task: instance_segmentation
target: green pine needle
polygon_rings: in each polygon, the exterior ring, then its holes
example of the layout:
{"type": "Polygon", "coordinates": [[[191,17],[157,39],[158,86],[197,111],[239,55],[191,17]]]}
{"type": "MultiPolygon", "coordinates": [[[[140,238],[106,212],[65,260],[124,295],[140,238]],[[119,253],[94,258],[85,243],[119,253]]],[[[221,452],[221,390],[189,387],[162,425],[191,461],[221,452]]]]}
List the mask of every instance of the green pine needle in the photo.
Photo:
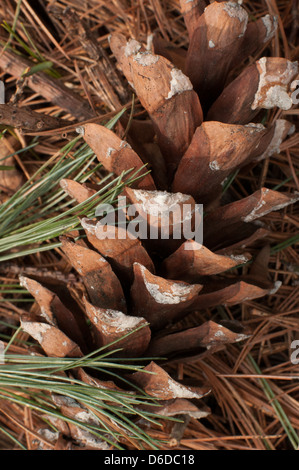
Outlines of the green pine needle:
{"type": "MultiPolygon", "coordinates": [[[[259,381],[268,400],[270,404],[273,408],[282,426],[285,431],[288,438],[294,450],[298,450],[299,446],[299,437],[286,414],[279,401],[276,397],[269,383],[266,379],[262,378],[259,381]]],[[[249,353],[248,358],[251,364],[255,370],[258,374],[263,374],[252,356],[249,353]]]]}
{"type": "MultiPolygon", "coordinates": [[[[111,345],[103,347],[83,357],[77,358],[61,358],[30,355],[9,354],[7,351],[19,333],[20,329],[18,327],[5,349],[3,362],[0,366],[0,398],[7,401],[28,407],[40,414],[61,419],[87,431],[116,448],[121,449],[120,439],[124,432],[140,446],[145,444],[153,449],[159,449],[159,441],[152,438],[133,421],[138,417],[156,425],[161,426],[158,418],[177,420],[173,418],[166,418],[152,412],[141,410],[141,406],[149,405],[159,407],[158,401],[151,397],[127,380],[122,378],[121,372],[143,371],[143,366],[131,364],[124,364],[116,357],[110,357],[117,354],[117,350],[108,351],[111,345]],[[87,367],[91,370],[100,371],[107,375],[110,371],[113,376],[136,390],[133,394],[125,391],[100,388],[78,380],[73,375],[69,376],[64,372],[75,371],[79,367],[87,367]],[[59,395],[73,400],[92,413],[97,420],[97,424],[66,417],[60,411],[52,399],[52,395],[59,395]],[[110,419],[120,427],[118,433],[108,425],[110,419]]],[[[7,431],[0,427],[0,431],[7,435],[7,431]]],[[[140,360],[135,358],[134,362],[140,360]]]]}
{"type": "MultiPolygon", "coordinates": [[[[72,230],[81,228],[79,216],[94,217],[96,207],[101,203],[113,204],[124,187],[143,177],[146,172],[144,168],[133,173],[130,169],[114,179],[112,174],[102,179],[97,193],[78,205],[57,185],[61,179],[70,177],[75,181],[84,182],[102,166],[96,162],[96,157],[91,149],[85,143],[74,151],[82,136],[78,136],[61,149],[59,158],[53,157],[42,165],[35,173],[16,193],[0,206],[0,262],[30,254],[49,250],[59,246],[58,237],[72,230]]],[[[113,118],[106,126],[111,129],[126,109],[124,109],[113,118]]]]}

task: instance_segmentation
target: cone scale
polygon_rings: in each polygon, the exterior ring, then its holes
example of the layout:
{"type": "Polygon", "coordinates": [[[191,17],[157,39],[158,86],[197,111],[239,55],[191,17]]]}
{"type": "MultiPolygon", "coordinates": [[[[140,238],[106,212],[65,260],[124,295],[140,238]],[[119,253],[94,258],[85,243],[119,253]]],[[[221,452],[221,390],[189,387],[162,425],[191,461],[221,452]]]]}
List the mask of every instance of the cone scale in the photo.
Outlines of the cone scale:
{"type": "MultiPolygon", "coordinates": [[[[250,247],[259,241],[265,244],[270,228],[257,226],[254,222],[272,211],[280,210],[298,200],[298,194],[284,194],[265,188],[227,205],[221,199],[222,184],[230,174],[252,162],[267,158],[276,151],[291,130],[291,124],[284,120],[277,120],[266,128],[256,119],[261,109],[291,109],[291,84],[298,72],[298,64],[281,58],[261,57],[233,79],[231,74],[243,53],[248,57],[270,41],[276,31],[276,19],[269,14],[255,23],[250,23],[246,10],[237,2],[214,2],[207,6],[207,2],[181,0],[181,6],[189,36],[188,51],[179,51],[177,64],[171,63],[171,46],[157,40],[153,43],[156,50],[150,51],[135,39],[116,33],[111,36],[110,47],[119,67],[147,114],[143,126],[153,132],[139,133],[136,146],[122,139],[115,133],[97,124],[89,123],[82,125],[82,136],[107,171],[120,175],[128,169],[138,170],[142,167],[149,148],[148,136],[155,135],[150,144],[156,157],[154,170],[166,169],[166,178],[154,178],[155,171],[140,179],[124,192],[131,204],[141,204],[140,214],[149,226],[148,207],[154,213],[163,207],[170,211],[172,203],[204,204],[203,237],[202,244],[183,237],[179,240],[141,240],[131,237],[125,227],[117,228],[115,239],[102,239],[97,235],[96,220],[82,218],[81,223],[86,236],[84,244],[65,236],[62,240],[62,249],[68,261],[81,278],[86,294],[82,299],[81,308],[92,326],[93,343],[87,346],[76,328],[66,331],[58,316],[63,301],[54,303],[55,294],[48,291],[46,304],[39,294],[39,287],[23,279],[41,309],[38,316],[24,320],[23,328],[38,341],[46,354],[54,354],[49,345],[49,336],[66,345],[58,351],[59,356],[82,354],[81,347],[90,352],[94,346],[101,347],[119,339],[123,357],[145,357],[160,356],[185,360],[199,355],[204,351],[213,352],[226,344],[247,340],[247,332],[236,333],[212,320],[180,331],[180,321],[190,314],[219,305],[233,305],[272,293],[279,287],[268,275],[267,265],[269,253],[258,260],[265,272],[262,277],[256,276],[255,259],[247,275],[225,276],[226,272],[251,260],[250,247]],[[122,334],[129,334],[125,340],[121,340],[122,334]]],[[[177,414],[201,415],[199,400],[209,392],[197,386],[190,387],[176,381],[159,365],[149,359],[146,370],[152,374],[136,373],[131,379],[150,395],[160,399],[166,408],[171,400],[177,414]]],[[[92,187],[63,179],[60,186],[79,203],[94,194],[92,187]]],[[[128,141],[143,128],[133,119],[128,141]]],[[[163,218],[156,216],[153,221],[162,230],[163,218]]],[[[69,319],[76,320],[69,311],[69,319]]]]}

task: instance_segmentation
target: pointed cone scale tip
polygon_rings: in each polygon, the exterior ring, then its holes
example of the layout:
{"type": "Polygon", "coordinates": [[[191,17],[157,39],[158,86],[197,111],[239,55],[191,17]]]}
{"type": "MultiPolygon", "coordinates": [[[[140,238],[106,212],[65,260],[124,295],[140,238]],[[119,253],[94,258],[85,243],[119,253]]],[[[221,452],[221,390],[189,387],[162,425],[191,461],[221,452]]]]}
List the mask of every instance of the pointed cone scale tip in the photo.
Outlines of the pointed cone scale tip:
{"type": "Polygon", "coordinates": [[[61,333],[72,339],[81,347],[85,350],[86,346],[84,336],[88,337],[88,329],[84,322],[82,322],[76,313],[76,311],[69,310],[56,294],[43,286],[38,282],[32,279],[22,277],[22,283],[33,296],[40,307],[40,318],[48,324],[58,328],[61,333]]]}
{"type": "MultiPolygon", "coordinates": [[[[120,391],[124,391],[119,387],[111,380],[101,380],[90,375],[83,369],[79,367],[78,372],[78,376],[83,382],[89,384],[87,385],[95,386],[101,389],[113,390],[120,391]]],[[[129,394],[134,392],[126,392],[129,393],[129,394]]]]}
{"type": "Polygon", "coordinates": [[[86,218],[81,220],[81,223],[86,232],[89,242],[104,256],[109,259],[109,261],[117,272],[126,276],[131,279],[133,272],[133,263],[137,261],[146,267],[149,271],[154,272],[155,268],[152,260],[146,250],[142,245],[139,239],[131,236],[126,229],[119,228],[112,226],[107,228],[108,238],[102,238],[99,234],[95,223],[89,219],[86,218]]]}
{"type": "Polygon", "coordinates": [[[156,191],[136,190],[128,188],[127,191],[128,194],[133,203],[138,203],[142,205],[142,210],[150,215],[157,215],[162,212],[169,212],[174,206],[189,203],[195,203],[194,199],[190,195],[179,193],[181,192],[172,193],[165,191],[156,191]]]}
{"type": "Polygon", "coordinates": [[[199,244],[193,240],[188,240],[182,244],[180,248],[163,261],[163,266],[168,278],[185,280],[188,282],[195,282],[201,276],[212,275],[221,273],[231,268],[247,262],[250,258],[250,254],[231,254],[227,256],[223,255],[219,255],[212,252],[207,248],[199,244]],[[187,245],[189,249],[185,249],[187,245]]]}
{"type": "Polygon", "coordinates": [[[194,309],[203,309],[217,306],[218,305],[225,305],[230,306],[239,304],[246,301],[256,299],[273,293],[276,286],[279,289],[279,285],[275,286],[269,282],[267,287],[261,287],[252,283],[255,281],[246,282],[246,277],[245,275],[244,280],[238,281],[228,285],[222,281],[220,283],[215,289],[207,293],[200,294],[193,305],[194,309]]]}
{"type": "Polygon", "coordinates": [[[266,14],[268,15],[263,16],[260,20],[263,32],[262,31],[263,39],[263,43],[266,43],[272,39],[277,29],[278,25],[278,17],[274,15],[266,14]]]}
{"type": "MultiPolygon", "coordinates": [[[[267,289],[262,288],[258,286],[241,281],[238,285],[239,285],[239,289],[237,293],[231,297],[226,300],[223,304],[225,306],[231,306],[239,304],[244,302],[262,297],[266,295],[272,294],[276,292],[275,285],[267,289]]],[[[280,284],[276,286],[278,291],[280,284]]]]}
{"type": "Polygon", "coordinates": [[[190,39],[190,43],[186,60],[186,74],[189,76],[194,88],[199,93],[200,101],[207,108],[223,88],[227,77],[231,69],[235,57],[242,45],[244,35],[247,29],[248,15],[245,9],[237,3],[227,2],[213,2],[205,8],[204,13],[200,16],[190,39]]]}
{"type": "Polygon", "coordinates": [[[20,276],[19,279],[21,286],[25,287],[35,299],[40,307],[40,315],[48,324],[52,325],[56,325],[56,320],[51,308],[52,301],[56,295],[36,281],[32,279],[24,277],[25,276],[20,276]]]}
{"type": "Polygon", "coordinates": [[[123,291],[119,280],[113,271],[107,260],[95,251],[72,242],[61,236],[62,245],[62,249],[66,255],[70,263],[82,277],[85,286],[91,300],[94,305],[99,307],[115,309],[120,309],[126,313],[126,303],[123,291]]]}
{"type": "Polygon", "coordinates": [[[110,37],[110,47],[112,51],[130,86],[134,89],[133,79],[130,64],[128,58],[133,54],[135,54],[144,49],[139,42],[132,38],[127,41],[126,37],[124,35],[117,33],[113,33],[110,37]]]}
{"type": "Polygon", "coordinates": [[[133,374],[132,378],[138,385],[142,386],[145,392],[158,399],[167,400],[178,398],[197,399],[201,398],[211,392],[208,388],[204,390],[198,387],[188,386],[183,385],[171,378],[169,374],[154,362],[152,362],[143,369],[146,371],[151,372],[151,374],[140,372],[133,374]]]}
{"type": "Polygon", "coordinates": [[[175,191],[189,192],[195,199],[205,203],[207,197],[213,197],[213,193],[221,192],[221,184],[230,173],[251,160],[258,153],[257,149],[261,144],[261,139],[269,132],[263,125],[251,123],[247,125],[240,125],[230,124],[213,121],[204,122],[204,123],[196,129],[191,142],[187,150],[181,160],[173,180],[172,189],[175,191]]]}
{"type": "Polygon", "coordinates": [[[204,406],[199,407],[190,401],[183,398],[178,398],[173,401],[167,403],[163,406],[158,408],[156,411],[157,414],[164,416],[170,416],[186,415],[191,417],[195,419],[201,419],[207,417],[212,413],[208,407],[204,406]]]}
{"type": "Polygon", "coordinates": [[[64,237],[59,237],[62,244],[62,249],[67,256],[71,264],[76,270],[80,275],[86,275],[90,272],[97,270],[102,269],[106,266],[107,262],[100,254],[88,248],[82,246],[70,241],[64,237]]]}
{"type": "Polygon", "coordinates": [[[207,120],[218,120],[229,123],[238,123],[245,124],[253,119],[262,108],[267,109],[271,109],[277,107],[283,110],[289,110],[293,105],[290,86],[294,79],[298,73],[298,62],[292,62],[284,58],[274,57],[262,57],[262,58],[245,68],[243,72],[225,88],[221,94],[212,105],[207,115],[207,120]]]}
{"type": "MultiPolygon", "coordinates": [[[[146,173],[143,162],[137,154],[126,141],[120,139],[114,132],[107,128],[98,124],[89,123],[84,125],[84,140],[89,145],[96,155],[98,159],[108,171],[112,172],[119,176],[123,175],[123,172],[127,172],[131,170],[125,178],[128,179],[132,174],[138,170],[140,170],[138,177],[146,173]]],[[[132,183],[132,187],[135,187],[145,189],[155,189],[155,185],[151,175],[148,174],[132,183]]]]}
{"type": "Polygon", "coordinates": [[[200,125],[203,119],[203,115],[198,96],[194,91],[191,81],[181,70],[177,68],[166,58],[146,50],[134,40],[129,40],[124,46],[122,37],[120,51],[117,45],[121,38],[116,38],[111,47],[126,78],[133,87],[142,105],[150,115],[157,135],[159,147],[168,163],[171,172],[173,172],[179,160],[188,146],[196,127],[200,125]]]}
{"type": "Polygon", "coordinates": [[[125,355],[129,355],[133,354],[137,356],[144,353],[148,346],[150,341],[151,335],[150,329],[145,319],[141,317],[127,315],[120,311],[109,309],[97,308],[91,304],[84,298],[84,304],[86,308],[86,312],[90,320],[98,332],[104,346],[116,340],[120,340],[109,349],[122,348],[125,355]],[[122,337],[129,333],[132,333],[125,338],[122,337]],[[137,329],[142,326],[142,328],[137,329]]]}
{"type": "Polygon", "coordinates": [[[299,200],[299,192],[294,193],[294,195],[290,195],[277,192],[263,187],[260,193],[261,195],[259,199],[254,207],[251,212],[241,218],[245,222],[251,222],[258,218],[262,217],[273,211],[281,210],[291,204],[293,204],[299,200]]]}
{"type": "Polygon", "coordinates": [[[272,138],[269,144],[265,150],[255,158],[258,161],[263,160],[271,156],[276,153],[280,153],[280,147],[282,143],[288,135],[292,135],[295,131],[294,125],[286,120],[282,119],[277,119],[274,124],[274,129],[272,138]]]}
{"type": "Polygon", "coordinates": [[[91,234],[95,235],[96,223],[96,222],[91,219],[85,217],[81,219],[81,224],[84,229],[91,234]]]}
{"type": "Polygon", "coordinates": [[[266,188],[262,188],[249,196],[211,211],[205,218],[205,234],[207,239],[214,233],[219,233],[220,230],[237,223],[243,222],[248,223],[252,222],[257,219],[262,217],[273,211],[281,210],[291,204],[293,204],[299,200],[299,192],[295,192],[294,194],[286,194],[266,188]]]}
{"type": "Polygon", "coordinates": [[[241,62],[245,62],[246,58],[253,57],[258,54],[265,46],[274,36],[277,29],[278,23],[278,18],[274,15],[268,14],[255,21],[250,21],[247,26],[244,36],[242,38],[243,40],[238,50],[232,59],[232,64],[231,64],[233,68],[241,62]]]}
{"type": "Polygon", "coordinates": [[[172,193],[165,191],[155,191],[133,190],[129,188],[126,191],[131,201],[134,205],[141,217],[146,220],[148,225],[156,228],[158,231],[166,229],[169,234],[172,234],[174,230],[183,224],[185,220],[188,220],[193,217],[195,210],[195,202],[192,196],[178,192],[172,193]]]}
{"type": "Polygon", "coordinates": [[[177,333],[169,334],[153,340],[147,354],[157,356],[164,356],[169,357],[169,355],[183,355],[183,357],[188,357],[188,353],[194,355],[195,351],[204,348],[209,349],[213,348],[213,352],[224,344],[240,342],[248,338],[248,335],[241,333],[236,333],[223,326],[212,321],[208,321],[197,327],[190,328],[186,330],[177,333]]]}
{"type": "Polygon", "coordinates": [[[73,180],[67,179],[64,179],[60,180],[60,185],[63,190],[71,197],[75,199],[78,203],[82,203],[83,202],[96,193],[97,192],[93,189],[88,188],[81,184],[73,180]]]}
{"type": "Polygon", "coordinates": [[[254,100],[251,107],[254,110],[258,108],[272,109],[274,107],[278,107],[284,110],[287,110],[291,108],[293,104],[291,96],[289,92],[289,86],[293,80],[298,74],[298,62],[294,62],[281,58],[275,58],[263,57],[256,62],[256,64],[259,74],[259,79],[258,88],[254,96],[254,100]]]}
{"type": "Polygon", "coordinates": [[[189,284],[182,282],[171,281],[155,275],[148,271],[145,267],[138,263],[134,263],[134,281],[131,290],[132,307],[134,314],[145,317],[152,327],[156,328],[164,326],[172,321],[176,321],[184,316],[188,313],[188,309],[193,303],[202,288],[201,284],[189,284]]]}
{"type": "Polygon", "coordinates": [[[22,329],[35,339],[41,346],[47,355],[53,357],[81,357],[82,355],[80,348],[61,331],[57,328],[53,326],[49,325],[45,323],[21,321],[21,325],[22,329]]]}
{"type": "Polygon", "coordinates": [[[180,6],[181,12],[183,15],[189,12],[194,8],[198,7],[200,3],[203,3],[202,0],[180,0],[180,6]]]}
{"type": "MultiPolygon", "coordinates": [[[[166,100],[168,100],[177,94],[187,91],[194,90],[189,79],[181,70],[176,68],[169,60],[144,49],[140,43],[133,39],[131,39],[122,45],[121,52],[115,48],[111,41],[111,47],[124,72],[129,82],[131,82],[136,92],[144,107],[150,113],[154,112],[162,106],[166,100]]],[[[120,39],[117,37],[114,42],[118,45],[120,39]]]]}

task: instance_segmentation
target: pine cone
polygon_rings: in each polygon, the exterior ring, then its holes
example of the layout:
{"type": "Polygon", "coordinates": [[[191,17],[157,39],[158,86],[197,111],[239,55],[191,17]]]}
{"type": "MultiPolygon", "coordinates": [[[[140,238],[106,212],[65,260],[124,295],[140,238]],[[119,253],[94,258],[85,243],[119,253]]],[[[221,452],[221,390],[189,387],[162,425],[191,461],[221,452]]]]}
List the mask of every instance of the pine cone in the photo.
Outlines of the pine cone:
{"type": "MultiPolygon", "coordinates": [[[[139,171],[147,162],[152,172],[137,180],[125,193],[131,203],[138,204],[148,225],[157,225],[160,235],[164,222],[162,212],[189,203],[193,211],[195,204],[204,204],[203,244],[187,238],[175,239],[170,226],[170,239],[142,240],[131,237],[126,227],[109,227],[115,231],[115,239],[99,237],[96,220],[81,219],[87,238],[74,241],[71,234],[62,238],[62,249],[70,263],[80,276],[86,291],[77,300],[82,310],[69,303],[65,292],[60,295],[27,278],[21,278],[21,282],[34,296],[40,307],[39,314],[22,320],[22,328],[38,341],[47,356],[78,357],[102,346],[122,348],[120,354],[123,358],[162,357],[175,361],[195,360],[205,349],[212,353],[227,343],[239,342],[249,336],[238,324],[223,325],[210,321],[187,328],[180,323],[187,315],[217,305],[233,305],[275,292],[280,285],[269,280],[267,268],[270,247],[266,244],[254,261],[248,275],[225,276],[224,272],[250,261],[251,255],[246,251],[258,241],[267,238],[271,231],[265,224],[257,225],[255,221],[272,211],[280,209],[298,200],[298,195],[285,194],[263,188],[243,199],[226,204],[221,200],[222,184],[231,173],[253,162],[267,158],[279,149],[281,143],[293,129],[290,123],[280,118],[267,128],[259,123],[260,110],[278,107],[285,110],[291,107],[291,84],[298,73],[298,65],[282,58],[263,57],[247,67],[235,78],[234,71],[240,62],[253,55],[274,36],[277,20],[269,14],[253,23],[248,23],[248,13],[238,2],[213,2],[180,0],[190,40],[188,51],[177,49],[156,36],[150,51],[134,39],[127,40],[122,34],[113,34],[110,39],[110,46],[120,68],[151,120],[132,121],[126,142],[106,128],[92,123],[83,125],[81,129],[84,139],[107,170],[120,176],[127,170],[139,171]],[[86,318],[90,321],[91,329],[87,329],[86,318]]],[[[152,396],[160,400],[167,415],[184,414],[199,417],[208,413],[193,404],[210,391],[206,386],[184,384],[174,380],[163,368],[163,360],[160,365],[150,360],[144,369],[155,374],[135,373],[130,379],[152,396]]],[[[95,193],[94,187],[63,179],[60,185],[80,203],[95,193]]],[[[99,377],[93,379],[81,370],[79,374],[82,380],[104,386],[99,377]]],[[[65,413],[71,413],[70,408],[64,404],[65,413]]],[[[73,438],[80,439],[77,435],[73,430],[73,438]]]]}

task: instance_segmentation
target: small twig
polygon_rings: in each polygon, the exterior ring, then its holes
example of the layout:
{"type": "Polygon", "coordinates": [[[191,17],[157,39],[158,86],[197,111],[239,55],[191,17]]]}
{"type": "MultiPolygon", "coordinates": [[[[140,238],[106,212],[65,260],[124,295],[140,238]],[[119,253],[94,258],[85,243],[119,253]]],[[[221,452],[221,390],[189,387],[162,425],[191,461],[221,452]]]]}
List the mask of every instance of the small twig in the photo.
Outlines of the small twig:
{"type": "Polygon", "coordinates": [[[33,111],[29,108],[12,106],[13,105],[0,104],[0,123],[10,126],[14,128],[19,128],[28,131],[33,131],[48,130],[58,128],[69,125],[71,122],[33,111]]]}
{"type": "MultiPolygon", "coordinates": [[[[49,101],[66,111],[79,120],[85,119],[89,119],[95,115],[86,101],[67,87],[60,81],[51,77],[43,72],[39,72],[27,77],[29,87],[49,101]]],[[[7,73],[18,78],[22,76],[25,69],[33,67],[35,64],[10,50],[4,50],[0,56],[0,67],[7,73]]]]}

